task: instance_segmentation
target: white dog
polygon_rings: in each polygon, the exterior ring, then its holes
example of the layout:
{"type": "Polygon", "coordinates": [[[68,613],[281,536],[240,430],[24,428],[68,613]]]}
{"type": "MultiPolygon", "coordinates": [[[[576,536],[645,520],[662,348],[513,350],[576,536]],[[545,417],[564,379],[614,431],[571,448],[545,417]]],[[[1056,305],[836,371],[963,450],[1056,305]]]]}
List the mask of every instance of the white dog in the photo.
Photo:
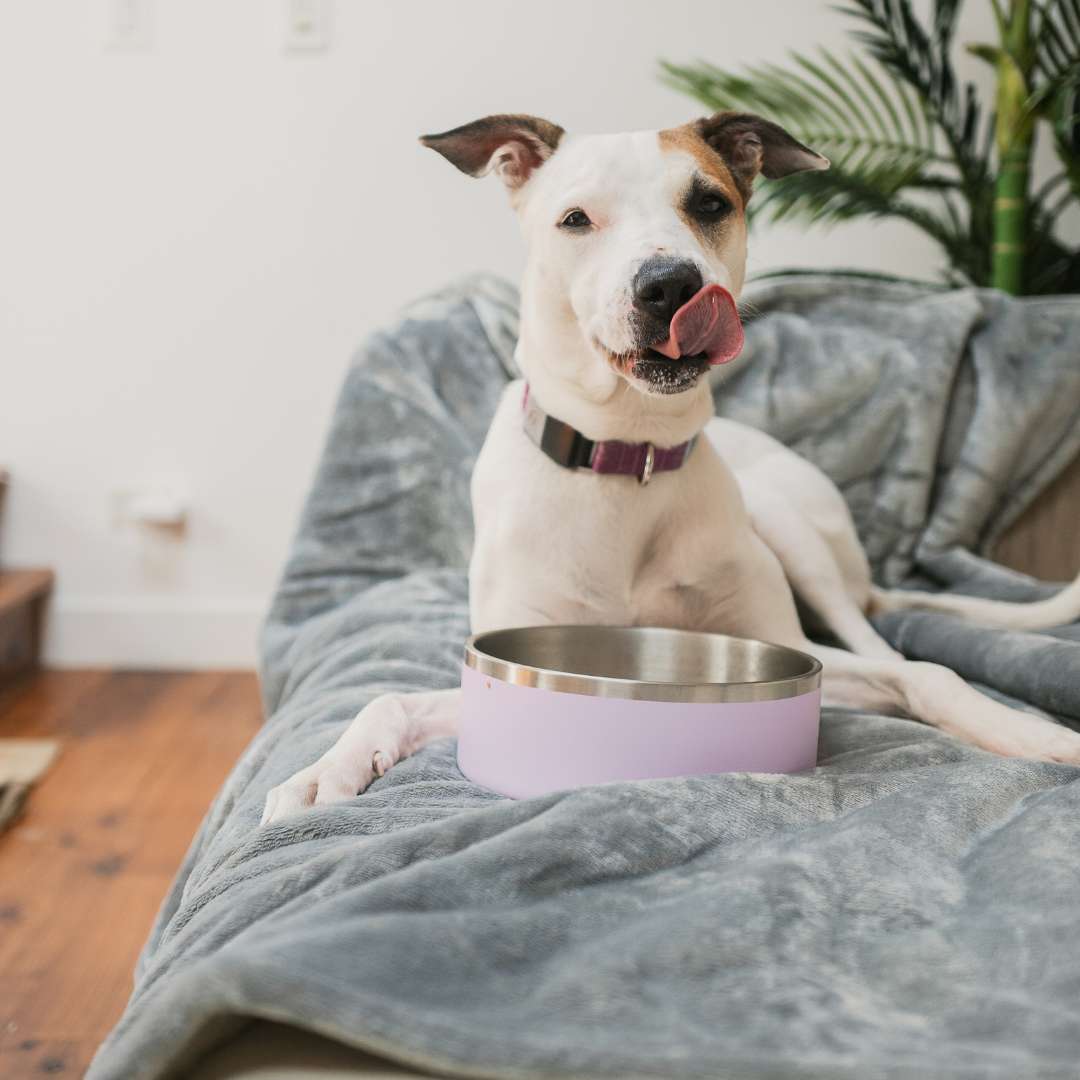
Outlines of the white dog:
{"type": "MultiPolygon", "coordinates": [[[[724,113],[672,130],[571,138],[548,121],[526,116],[497,115],[421,140],[470,176],[494,171],[509,190],[528,242],[517,359],[526,380],[507,387],[476,464],[471,489],[477,537],[469,574],[472,631],[546,623],[635,624],[711,631],[777,642],[814,654],[823,662],[825,704],[910,716],[976,745],[1007,755],[1080,763],[1080,734],[983,696],[944,666],[903,660],[870,626],[867,613],[912,606],[954,613],[992,625],[1031,630],[1080,618],[1080,579],[1048,601],[1027,605],[876,589],[843,497],[825,475],[768,435],[714,416],[706,369],[735,355],[743,338],[733,302],[743,285],[746,250],[745,208],[757,173],[773,178],[829,164],[774,124],[753,115],[724,113]],[[797,619],[793,590],[850,651],[808,642],[797,619]]],[[[352,798],[394,764],[432,739],[457,731],[459,690],[377,697],[324,756],[269,793],[263,821],[275,821],[309,806],[352,798]]]]}

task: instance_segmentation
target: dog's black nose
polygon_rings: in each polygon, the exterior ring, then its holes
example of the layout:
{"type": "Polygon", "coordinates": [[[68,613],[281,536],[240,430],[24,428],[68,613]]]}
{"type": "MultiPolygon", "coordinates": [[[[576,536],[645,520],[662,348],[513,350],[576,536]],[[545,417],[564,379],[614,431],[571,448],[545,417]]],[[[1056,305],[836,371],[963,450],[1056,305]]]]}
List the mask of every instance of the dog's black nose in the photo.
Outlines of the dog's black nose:
{"type": "Polygon", "coordinates": [[[635,277],[632,285],[634,306],[640,311],[656,319],[666,326],[679,308],[693,297],[703,286],[703,278],[696,266],[688,261],[662,257],[653,257],[644,262],[635,277]]]}

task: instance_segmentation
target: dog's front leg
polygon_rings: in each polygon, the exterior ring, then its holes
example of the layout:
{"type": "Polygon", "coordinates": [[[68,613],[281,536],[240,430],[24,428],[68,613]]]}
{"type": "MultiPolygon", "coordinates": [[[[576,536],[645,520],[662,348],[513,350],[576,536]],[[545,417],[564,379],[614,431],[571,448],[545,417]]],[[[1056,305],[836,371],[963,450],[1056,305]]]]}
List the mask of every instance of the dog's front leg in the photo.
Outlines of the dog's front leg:
{"type": "Polygon", "coordinates": [[[928,724],[961,740],[1001,755],[1080,765],[1080,733],[1037,715],[1007,706],[978,691],[951,669],[928,662],[869,658],[808,642],[803,647],[823,661],[823,700],[826,705],[871,710],[893,715],[905,715],[928,724]]]}
{"type": "Polygon", "coordinates": [[[353,798],[396,763],[436,738],[457,734],[460,709],[460,688],[439,691],[380,695],[360,712],[334,745],[315,763],[301,770],[267,794],[262,824],[278,821],[313,805],[331,804],[353,798]]]}

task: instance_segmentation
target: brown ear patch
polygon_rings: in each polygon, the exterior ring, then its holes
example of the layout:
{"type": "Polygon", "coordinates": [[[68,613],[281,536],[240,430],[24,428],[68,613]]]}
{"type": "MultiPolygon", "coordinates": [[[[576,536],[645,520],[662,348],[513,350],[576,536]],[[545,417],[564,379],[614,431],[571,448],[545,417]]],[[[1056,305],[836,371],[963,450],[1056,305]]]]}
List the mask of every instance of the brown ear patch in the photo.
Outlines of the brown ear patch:
{"type": "Polygon", "coordinates": [[[693,157],[702,173],[715,181],[736,206],[743,207],[750,194],[749,186],[742,185],[722,157],[704,138],[695,122],[675,128],[661,130],[658,134],[661,149],[667,151],[682,151],[693,157]]]}

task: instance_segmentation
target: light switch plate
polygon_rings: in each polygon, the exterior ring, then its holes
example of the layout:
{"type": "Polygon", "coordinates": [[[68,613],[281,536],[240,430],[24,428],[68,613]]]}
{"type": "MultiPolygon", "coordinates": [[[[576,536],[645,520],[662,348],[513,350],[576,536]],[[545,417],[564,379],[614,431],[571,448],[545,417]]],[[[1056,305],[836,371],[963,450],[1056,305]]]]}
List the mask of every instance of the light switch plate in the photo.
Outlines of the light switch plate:
{"type": "Polygon", "coordinates": [[[331,37],[331,0],[285,0],[285,50],[291,52],[319,52],[329,49],[331,37]]]}
{"type": "Polygon", "coordinates": [[[110,51],[139,52],[150,51],[153,45],[153,0],[105,0],[106,8],[106,46],[110,51]]]}

